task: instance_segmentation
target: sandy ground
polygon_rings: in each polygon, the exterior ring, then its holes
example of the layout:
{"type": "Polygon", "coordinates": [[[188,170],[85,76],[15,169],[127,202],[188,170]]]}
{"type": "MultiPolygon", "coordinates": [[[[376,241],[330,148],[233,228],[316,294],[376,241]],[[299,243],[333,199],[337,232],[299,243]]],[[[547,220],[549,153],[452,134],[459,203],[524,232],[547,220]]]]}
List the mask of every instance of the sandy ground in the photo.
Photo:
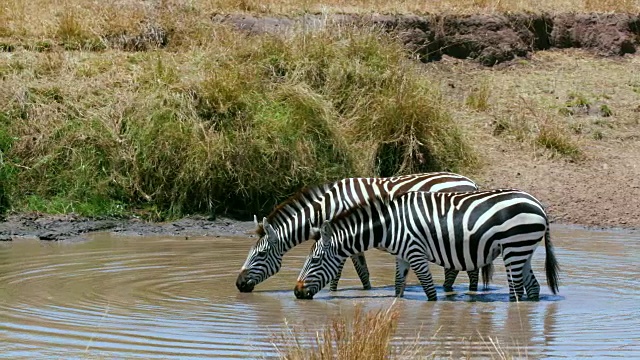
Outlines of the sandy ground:
{"type": "Polygon", "coordinates": [[[491,188],[504,187],[513,187],[530,192],[548,206],[548,211],[553,221],[566,224],[575,224],[603,228],[613,227],[632,228],[640,228],[640,145],[636,142],[609,147],[605,144],[596,146],[590,150],[594,157],[579,163],[555,161],[544,158],[534,158],[529,154],[523,154],[505,144],[499,144],[487,155],[492,158],[479,175],[482,186],[491,188]]]}

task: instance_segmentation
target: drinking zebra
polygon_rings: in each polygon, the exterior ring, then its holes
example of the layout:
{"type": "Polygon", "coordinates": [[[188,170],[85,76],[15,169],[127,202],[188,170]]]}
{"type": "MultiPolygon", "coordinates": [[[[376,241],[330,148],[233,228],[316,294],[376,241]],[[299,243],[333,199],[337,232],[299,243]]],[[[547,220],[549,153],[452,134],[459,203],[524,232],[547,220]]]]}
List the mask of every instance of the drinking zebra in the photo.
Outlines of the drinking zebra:
{"type": "MultiPolygon", "coordinates": [[[[334,183],[306,189],[293,196],[275,208],[259,225],[256,218],[257,233],[260,238],[250,251],[235,284],[241,292],[251,292],[255,286],[279,271],[282,263],[282,256],[293,247],[307,240],[313,227],[319,226],[321,222],[357,204],[365,204],[378,197],[393,197],[396,192],[427,191],[469,191],[477,189],[477,185],[468,178],[454,173],[436,172],[385,178],[347,178],[334,183]]],[[[352,254],[351,258],[365,290],[371,288],[365,256],[361,252],[352,254]]],[[[396,263],[396,296],[402,296],[409,265],[401,258],[396,263]]],[[[458,272],[454,269],[446,269],[445,274],[445,288],[451,289],[458,272]]],[[[470,280],[469,290],[477,291],[478,277],[478,270],[468,272],[470,280]]],[[[337,289],[337,285],[344,262],[340,265],[330,287],[332,291],[337,289]]],[[[491,266],[488,266],[484,272],[486,285],[491,266]]]]}
{"type": "Polygon", "coordinates": [[[538,300],[540,287],[531,269],[532,256],[539,242],[545,237],[546,258],[545,265],[548,286],[555,295],[558,289],[558,267],[550,237],[548,218],[540,202],[531,195],[518,190],[502,189],[498,190],[457,193],[442,193],[416,192],[397,194],[395,198],[371,200],[369,204],[360,203],[322,224],[319,232],[320,240],[315,243],[300,273],[294,292],[297,298],[310,299],[319,291],[337,274],[341,264],[347,256],[374,248],[384,250],[408,262],[418,278],[429,300],[437,300],[436,292],[429,269],[429,261],[447,268],[470,271],[492,263],[498,255],[502,255],[508,275],[510,300],[521,299],[526,288],[528,299],[538,300]]]}

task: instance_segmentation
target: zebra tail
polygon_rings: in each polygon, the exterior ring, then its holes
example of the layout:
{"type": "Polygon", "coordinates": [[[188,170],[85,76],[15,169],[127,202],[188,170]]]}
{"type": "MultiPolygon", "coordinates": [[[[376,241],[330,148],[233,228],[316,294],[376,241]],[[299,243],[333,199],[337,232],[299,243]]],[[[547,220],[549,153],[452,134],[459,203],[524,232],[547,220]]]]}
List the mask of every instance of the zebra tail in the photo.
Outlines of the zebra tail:
{"type": "Polygon", "coordinates": [[[494,271],[493,263],[491,263],[481,268],[482,272],[483,284],[484,288],[487,289],[492,279],[492,278],[494,271]]]}
{"type": "Polygon", "coordinates": [[[559,265],[554,254],[553,245],[551,241],[549,227],[547,223],[547,229],[545,233],[545,247],[546,253],[545,266],[547,282],[549,287],[554,294],[557,294],[558,290],[559,282],[559,265]]]}

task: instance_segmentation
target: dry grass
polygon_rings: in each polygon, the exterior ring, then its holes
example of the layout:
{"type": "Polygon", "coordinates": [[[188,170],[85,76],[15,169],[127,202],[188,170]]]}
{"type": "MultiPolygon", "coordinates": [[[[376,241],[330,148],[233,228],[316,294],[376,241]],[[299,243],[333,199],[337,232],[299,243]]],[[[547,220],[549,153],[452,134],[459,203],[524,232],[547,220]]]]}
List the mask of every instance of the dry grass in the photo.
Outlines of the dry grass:
{"type": "Polygon", "coordinates": [[[490,105],[490,99],[491,91],[490,86],[487,80],[483,80],[475,87],[471,91],[467,97],[465,102],[467,106],[479,111],[484,111],[489,109],[490,105]]]}
{"type": "Polygon", "coordinates": [[[506,66],[487,68],[465,61],[453,60],[425,65],[426,76],[441,83],[441,90],[450,103],[448,108],[465,133],[478,147],[486,162],[500,161],[502,152],[517,152],[524,162],[537,158],[566,159],[570,161],[596,160],[602,157],[601,147],[615,149],[640,135],[640,116],[638,100],[640,77],[632,70],[638,66],[638,57],[616,58],[604,58],[595,56],[583,51],[571,50],[567,51],[544,51],[533,53],[531,60],[520,59],[506,66]],[[490,89],[490,107],[484,111],[470,111],[468,96],[484,84],[490,89]]]}
{"type": "MultiPolygon", "coordinates": [[[[10,159],[1,172],[6,179],[3,184],[16,209],[119,215],[129,207],[146,207],[145,213],[179,215],[195,212],[222,212],[241,215],[267,212],[276,203],[303,186],[355,175],[393,174],[446,169],[454,171],[473,166],[476,157],[445,107],[437,89],[423,76],[402,47],[389,36],[374,29],[334,27],[310,34],[299,31],[284,37],[243,35],[219,23],[206,44],[185,46],[179,53],[168,49],[133,53],[112,48],[99,52],[69,51],[57,46],[45,52],[19,51],[0,58],[0,73],[5,82],[0,92],[0,120],[7,123],[3,151],[10,159]]],[[[73,18],[65,18],[64,37],[85,50],[88,31],[73,18]]]]}
{"type": "MultiPolygon", "coordinates": [[[[398,339],[394,337],[401,313],[395,301],[389,308],[365,311],[362,304],[356,304],[352,314],[335,316],[329,319],[326,324],[316,331],[310,331],[301,326],[288,326],[282,333],[275,336],[272,342],[279,358],[287,360],[296,360],[361,359],[370,360],[415,358],[426,359],[451,359],[458,358],[451,354],[444,356],[438,352],[438,331],[425,342],[418,332],[414,337],[398,339]],[[316,334],[310,339],[308,334],[316,334]]],[[[482,354],[493,359],[520,359],[527,358],[526,353],[520,346],[507,350],[498,339],[479,334],[479,340],[475,345],[484,347],[482,354]]],[[[472,354],[466,352],[466,357],[470,358],[472,354]]],[[[452,337],[448,336],[449,342],[452,337]]]]}
{"type": "Polygon", "coordinates": [[[394,333],[400,313],[398,309],[392,306],[385,310],[370,311],[364,312],[362,305],[357,305],[352,318],[348,320],[344,317],[335,317],[322,329],[317,332],[315,337],[310,344],[306,344],[306,339],[295,330],[291,329],[277,340],[281,344],[293,344],[293,347],[281,349],[274,342],[280,358],[290,360],[358,359],[370,360],[379,359],[388,359],[392,354],[391,339],[394,333]]]}
{"type": "Polygon", "coordinates": [[[577,66],[556,66],[552,72],[533,62],[514,63],[514,68],[490,72],[459,63],[427,65],[428,76],[423,76],[423,67],[410,61],[405,50],[391,38],[372,29],[336,27],[309,35],[299,31],[281,39],[266,35],[248,37],[211,20],[212,14],[236,11],[276,14],[297,14],[308,11],[425,12],[469,13],[483,11],[525,10],[578,11],[597,6],[606,11],[635,9],[639,2],[463,1],[419,2],[310,2],[169,0],[147,1],[119,0],[105,4],[87,0],[68,2],[9,0],[0,5],[0,61],[0,126],[0,213],[8,209],[122,215],[133,207],[158,216],[203,212],[263,212],[301,186],[347,176],[387,175],[435,170],[470,171],[479,163],[469,139],[483,147],[491,133],[495,142],[514,142],[535,155],[546,154],[580,160],[584,143],[617,138],[639,121],[628,110],[638,107],[624,90],[608,95],[597,86],[613,77],[637,94],[640,81],[628,65],[590,59],[579,60],[581,66],[601,65],[584,72],[577,66]],[[437,87],[450,79],[465,85],[437,87]],[[590,103],[588,113],[576,100],[590,103]],[[493,121],[494,126],[487,132],[478,131],[493,121]]]}
{"type": "Polygon", "coordinates": [[[150,29],[161,29],[172,36],[172,42],[187,43],[201,42],[210,34],[211,22],[210,17],[217,13],[241,12],[292,15],[308,12],[401,13],[455,13],[468,14],[512,11],[517,12],[527,11],[538,12],[640,12],[640,0],[544,0],[535,2],[520,0],[475,0],[411,1],[393,2],[376,0],[372,1],[352,1],[332,0],[328,1],[272,0],[261,1],[251,0],[163,0],[151,1],[119,0],[106,3],[90,0],[62,1],[34,0],[6,0],[0,8],[0,36],[24,40],[28,42],[45,39],[68,40],[77,45],[79,39],[84,46],[97,46],[96,39],[113,40],[123,37],[134,37],[145,38],[150,29]]]}

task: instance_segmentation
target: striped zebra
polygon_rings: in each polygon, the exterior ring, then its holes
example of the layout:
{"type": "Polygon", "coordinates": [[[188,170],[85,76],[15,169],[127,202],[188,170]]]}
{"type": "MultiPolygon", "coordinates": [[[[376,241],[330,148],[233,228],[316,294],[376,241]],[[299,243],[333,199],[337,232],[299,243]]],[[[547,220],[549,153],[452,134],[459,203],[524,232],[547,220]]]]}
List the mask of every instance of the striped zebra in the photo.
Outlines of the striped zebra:
{"type": "MultiPolygon", "coordinates": [[[[397,192],[407,192],[423,190],[436,191],[469,191],[477,189],[477,185],[468,178],[454,173],[436,172],[385,178],[349,178],[330,184],[304,190],[290,198],[275,208],[259,225],[256,218],[257,233],[260,238],[250,250],[245,262],[237,278],[236,285],[240,292],[251,292],[255,286],[279,271],[282,261],[282,256],[293,247],[307,240],[313,227],[356,204],[366,203],[377,197],[393,196],[397,192]]],[[[361,253],[354,253],[351,258],[365,290],[371,288],[365,256],[361,253]]],[[[396,296],[402,296],[409,265],[400,258],[396,263],[396,296]]],[[[449,269],[445,271],[445,287],[451,289],[459,270],[449,269]]],[[[469,288],[473,291],[477,290],[478,278],[478,270],[468,272],[470,280],[469,288]]],[[[338,269],[338,273],[331,283],[330,290],[336,290],[344,260],[338,269]]],[[[486,276],[485,284],[489,281],[486,276]]]]}
{"type": "Polygon", "coordinates": [[[447,268],[470,271],[492,263],[498,255],[502,255],[508,275],[510,300],[522,299],[525,287],[529,300],[538,300],[540,287],[531,269],[531,258],[539,242],[545,237],[546,258],[545,265],[548,285],[554,294],[558,291],[558,267],[550,237],[548,218],[540,202],[525,192],[509,189],[499,190],[450,193],[418,192],[399,194],[390,199],[378,199],[367,204],[358,204],[321,225],[319,233],[320,241],[316,241],[300,273],[294,292],[297,298],[310,299],[336,275],[341,264],[347,256],[374,248],[384,250],[407,261],[417,276],[429,300],[437,300],[436,292],[429,269],[429,261],[447,268]]]}

